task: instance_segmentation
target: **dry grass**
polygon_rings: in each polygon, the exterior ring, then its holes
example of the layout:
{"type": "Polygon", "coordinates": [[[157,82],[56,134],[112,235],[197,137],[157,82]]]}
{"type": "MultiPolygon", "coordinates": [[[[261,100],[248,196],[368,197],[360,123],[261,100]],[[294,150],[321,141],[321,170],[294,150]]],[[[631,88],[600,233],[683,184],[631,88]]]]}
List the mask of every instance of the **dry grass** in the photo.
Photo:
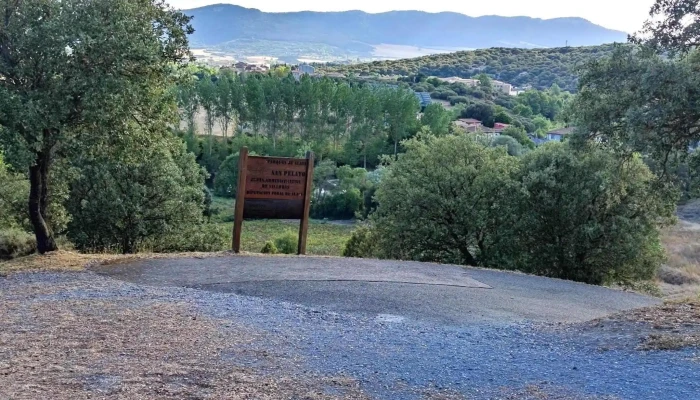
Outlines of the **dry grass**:
{"type": "Polygon", "coordinates": [[[177,253],[163,254],[145,253],[132,255],[110,254],[85,254],[69,251],[58,251],[42,255],[37,254],[4,262],[0,262],[0,275],[6,275],[12,273],[32,271],[36,272],[43,271],[65,272],[72,271],[81,271],[90,266],[101,264],[111,264],[124,263],[141,259],[192,257],[190,258],[222,257],[230,255],[230,252],[203,253],[177,253]]]}
{"type": "Polygon", "coordinates": [[[227,320],[226,328],[218,321],[202,317],[184,304],[166,302],[140,301],[130,298],[84,300],[36,299],[57,294],[64,290],[87,290],[91,288],[68,283],[51,285],[31,284],[19,285],[0,293],[0,318],[4,327],[0,332],[0,399],[33,399],[72,400],[96,398],[135,399],[269,399],[293,398],[302,399],[366,398],[359,390],[357,382],[346,378],[318,377],[295,374],[294,360],[280,359],[277,355],[246,346],[263,338],[261,333],[227,320]],[[245,357],[281,367],[278,373],[263,375],[235,365],[236,360],[245,357]]]}
{"type": "Polygon", "coordinates": [[[662,266],[657,275],[659,286],[663,293],[664,297],[672,299],[679,299],[698,296],[700,292],[700,229],[700,225],[681,221],[681,223],[664,231],[662,238],[662,242],[667,252],[668,258],[666,264],[662,266]]]}

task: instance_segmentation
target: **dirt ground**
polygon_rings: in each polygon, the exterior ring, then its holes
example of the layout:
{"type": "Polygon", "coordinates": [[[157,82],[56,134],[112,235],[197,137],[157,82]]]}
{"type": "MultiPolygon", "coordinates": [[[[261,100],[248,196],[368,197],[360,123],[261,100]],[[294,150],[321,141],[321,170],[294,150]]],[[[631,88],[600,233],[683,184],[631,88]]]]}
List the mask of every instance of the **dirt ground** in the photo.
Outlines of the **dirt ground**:
{"type": "Polygon", "coordinates": [[[64,399],[69,400],[103,398],[126,399],[263,399],[297,398],[301,399],[364,398],[355,381],[341,377],[311,377],[295,373],[294,360],[276,360],[274,355],[249,349],[245,345],[260,339],[260,332],[197,315],[187,304],[144,300],[136,296],[121,296],[114,298],[88,298],[97,290],[72,283],[41,283],[16,285],[10,290],[0,291],[0,317],[3,327],[0,331],[0,399],[64,399]],[[251,370],[238,367],[222,358],[224,352],[229,359],[245,357],[285,366],[290,375],[262,375],[251,370]],[[66,290],[74,294],[69,298],[62,298],[66,290]]]}

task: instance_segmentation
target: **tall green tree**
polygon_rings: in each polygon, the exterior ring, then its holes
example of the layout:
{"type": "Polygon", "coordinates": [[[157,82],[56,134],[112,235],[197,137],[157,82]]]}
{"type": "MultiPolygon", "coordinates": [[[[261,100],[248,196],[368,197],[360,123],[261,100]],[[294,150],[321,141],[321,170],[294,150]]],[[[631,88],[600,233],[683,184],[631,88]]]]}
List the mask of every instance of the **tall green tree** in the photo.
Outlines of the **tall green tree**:
{"type": "Polygon", "coordinates": [[[187,34],[192,32],[188,17],[168,6],[162,0],[65,0],[61,1],[29,0],[0,1],[3,18],[0,24],[0,143],[12,157],[8,160],[19,169],[27,171],[30,180],[29,213],[40,253],[57,249],[52,229],[47,223],[47,210],[51,196],[50,172],[60,149],[72,144],[91,146],[105,137],[104,126],[119,127],[135,121],[145,126],[176,121],[165,116],[174,116],[174,103],[169,99],[173,68],[189,57],[187,34]]]}
{"type": "Polygon", "coordinates": [[[253,75],[246,75],[245,80],[246,120],[252,125],[253,133],[258,135],[265,116],[265,94],[259,78],[253,75]]]}
{"type": "Polygon", "coordinates": [[[230,125],[235,115],[235,107],[234,103],[236,99],[234,99],[235,91],[234,87],[236,78],[235,74],[229,70],[221,70],[217,80],[216,91],[215,113],[221,127],[224,137],[227,137],[230,125]]]}
{"type": "Polygon", "coordinates": [[[421,118],[421,124],[424,126],[428,126],[433,134],[440,136],[449,133],[449,129],[452,122],[452,114],[448,111],[439,103],[433,103],[426,107],[421,118]]]}
{"type": "Polygon", "coordinates": [[[385,89],[383,98],[385,114],[385,121],[389,137],[393,141],[394,149],[394,156],[398,155],[398,143],[408,136],[409,131],[417,122],[416,116],[420,108],[418,101],[412,91],[400,89],[385,89]]]}
{"type": "Polygon", "coordinates": [[[209,144],[208,147],[208,154],[211,155],[213,146],[213,130],[216,119],[218,100],[217,91],[217,87],[213,81],[215,77],[206,72],[198,81],[197,88],[199,103],[205,115],[205,126],[209,144]]]}

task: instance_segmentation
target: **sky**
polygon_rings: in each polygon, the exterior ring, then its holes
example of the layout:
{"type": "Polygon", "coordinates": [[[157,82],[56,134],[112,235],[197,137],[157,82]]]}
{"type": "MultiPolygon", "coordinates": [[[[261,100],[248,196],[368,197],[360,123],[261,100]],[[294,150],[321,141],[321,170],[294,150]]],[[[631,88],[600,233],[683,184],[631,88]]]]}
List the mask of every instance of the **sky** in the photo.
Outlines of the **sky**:
{"type": "Polygon", "coordinates": [[[250,8],[256,8],[266,12],[310,11],[333,11],[360,10],[373,13],[395,10],[418,10],[430,12],[452,11],[472,16],[492,15],[509,16],[526,16],[538,18],[581,17],[604,27],[631,33],[638,31],[647,17],[654,0],[426,0],[293,0],[168,0],[173,7],[184,9],[219,3],[231,3],[250,8]]]}

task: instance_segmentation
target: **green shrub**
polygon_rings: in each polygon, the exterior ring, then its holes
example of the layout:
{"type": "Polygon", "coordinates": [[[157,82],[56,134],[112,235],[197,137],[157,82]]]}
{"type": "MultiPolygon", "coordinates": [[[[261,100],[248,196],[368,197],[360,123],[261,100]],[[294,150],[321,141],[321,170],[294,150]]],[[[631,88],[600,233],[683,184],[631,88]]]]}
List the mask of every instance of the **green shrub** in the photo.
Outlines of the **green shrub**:
{"type": "Polygon", "coordinates": [[[223,251],[229,248],[230,244],[230,233],[226,227],[216,224],[204,224],[200,225],[193,225],[181,230],[171,232],[171,233],[160,235],[146,241],[141,245],[139,250],[146,251],[151,251],[157,253],[192,252],[210,252],[223,251]]]}
{"type": "Polygon", "coordinates": [[[276,254],[278,253],[278,249],[273,241],[267,241],[261,251],[261,253],[266,254],[276,254]]]}
{"type": "Polygon", "coordinates": [[[36,251],[36,241],[33,235],[30,234],[18,229],[8,229],[0,231],[0,260],[8,260],[32,254],[36,251]]]}
{"type": "Polygon", "coordinates": [[[285,254],[296,254],[298,250],[298,239],[297,235],[292,232],[288,231],[281,236],[279,236],[274,240],[274,244],[280,253],[285,254]]]}
{"type": "Polygon", "coordinates": [[[376,239],[373,231],[370,226],[363,225],[356,229],[346,243],[343,252],[343,257],[370,258],[376,256],[376,239]]]}
{"type": "MultiPolygon", "coordinates": [[[[117,153],[98,148],[93,154],[87,153],[78,165],[81,170],[80,177],[72,182],[67,208],[72,218],[68,226],[68,237],[79,250],[113,251],[117,249],[124,253],[133,253],[144,243],[151,241],[158,242],[164,236],[194,229],[202,224],[205,195],[202,189],[204,185],[204,172],[179,139],[163,137],[145,146],[125,140],[123,151],[117,153]]],[[[134,135],[141,133],[135,128],[134,135]]],[[[183,251],[179,245],[176,251],[183,251]]]]}

